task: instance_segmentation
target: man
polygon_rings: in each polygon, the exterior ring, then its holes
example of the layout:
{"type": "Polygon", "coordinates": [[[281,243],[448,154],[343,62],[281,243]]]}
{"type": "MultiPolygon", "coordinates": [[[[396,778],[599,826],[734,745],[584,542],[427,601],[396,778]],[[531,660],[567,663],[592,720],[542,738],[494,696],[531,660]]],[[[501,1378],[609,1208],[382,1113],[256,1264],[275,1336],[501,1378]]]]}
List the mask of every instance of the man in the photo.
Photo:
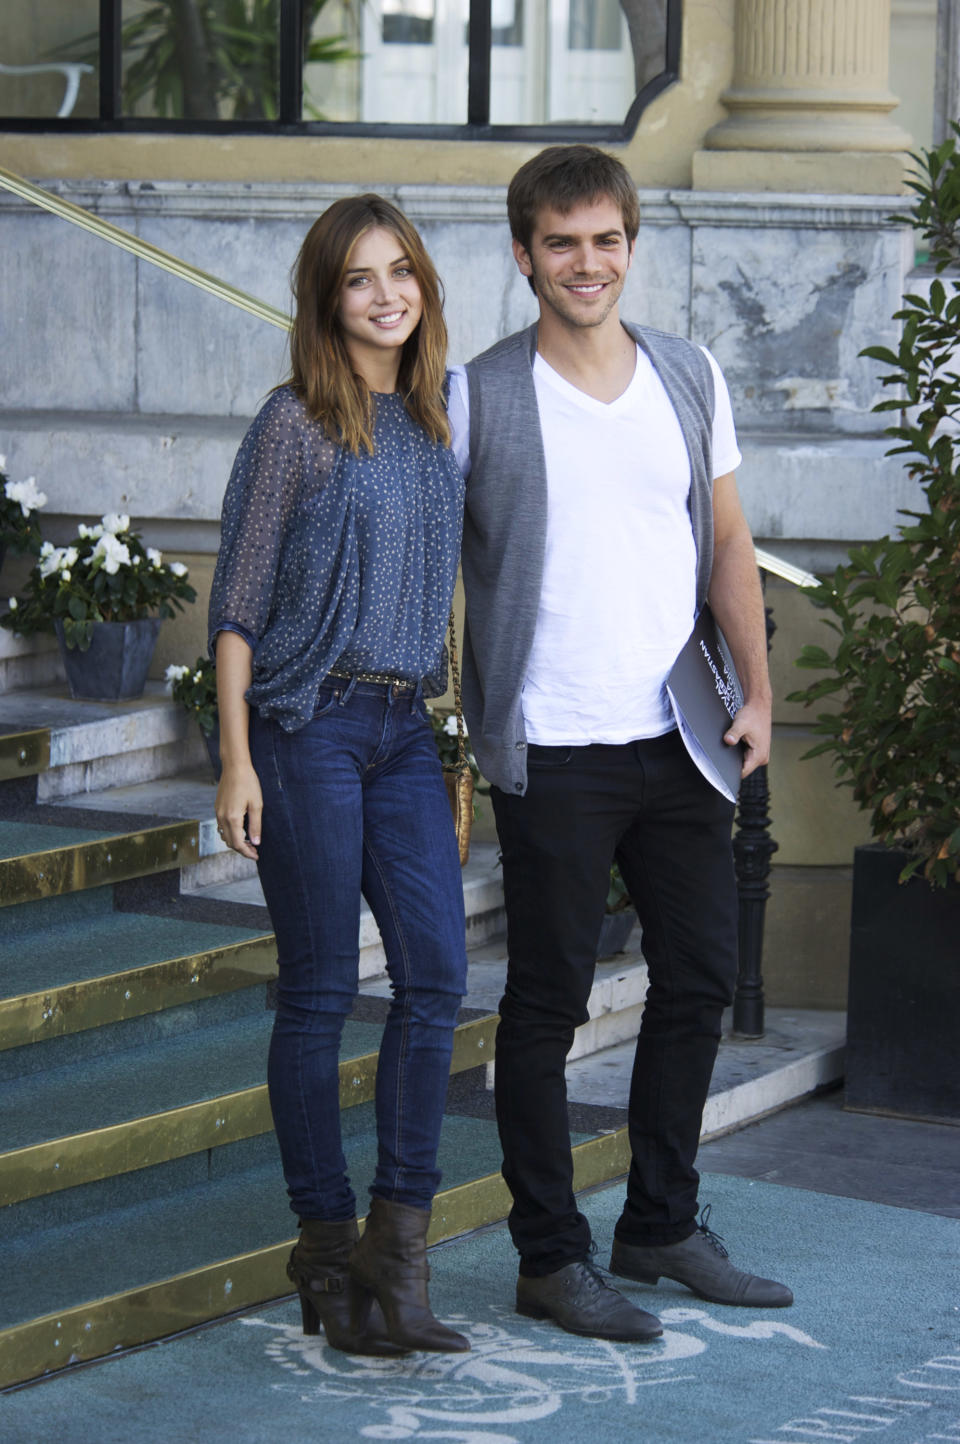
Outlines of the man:
{"type": "Polygon", "coordinates": [[[516,1309],[579,1334],[636,1341],[658,1337],[661,1324],[605,1282],[590,1262],[591,1235],[573,1195],[564,1070],[575,1027],[585,1022],[611,862],[615,857],[640,917],[650,982],[634,1065],[628,1113],[632,1160],[623,1212],[615,1228],[611,1272],[650,1284],[665,1276],[716,1302],[779,1307],[793,1302],[785,1286],[740,1272],[698,1216],[696,1150],[725,1007],[736,977],[736,897],[730,838],[734,808],[692,764],[675,727],[663,683],[707,599],[734,655],[746,697],[724,740],[743,747],[744,777],[768,758],[771,705],[762,599],[751,540],[731,473],[740,460],[725,383],[713,359],[690,341],[621,323],[618,305],[640,225],[636,189],[621,162],[589,146],[547,149],[520,168],[507,193],[514,257],[539,301],[539,323],[499,343],[454,375],[450,409],[456,447],[468,479],[463,559],[467,612],[464,646],[464,704],[476,757],[490,783],[503,861],[509,961],[496,1048],[496,1103],[507,1181],[514,1199],[509,1224],[520,1259],[516,1309]]]}

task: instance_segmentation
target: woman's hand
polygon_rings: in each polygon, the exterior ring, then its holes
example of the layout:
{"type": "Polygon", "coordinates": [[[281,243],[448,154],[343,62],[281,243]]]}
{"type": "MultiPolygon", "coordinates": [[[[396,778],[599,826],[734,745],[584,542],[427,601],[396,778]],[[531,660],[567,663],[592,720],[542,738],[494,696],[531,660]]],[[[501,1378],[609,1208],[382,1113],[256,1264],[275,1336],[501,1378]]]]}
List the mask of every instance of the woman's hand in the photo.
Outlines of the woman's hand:
{"type": "Polygon", "coordinates": [[[216,638],[216,663],[222,770],[215,806],[219,833],[228,846],[243,856],[256,860],[261,833],[262,791],[251,760],[249,745],[249,708],[244,696],[251,683],[252,653],[249,644],[234,631],[221,631],[216,638]]]}
{"type": "Polygon", "coordinates": [[[256,860],[258,856],[257,850],[260,840],[262,809],[262,793],[256,773],[251,763],[224,764],[216,798],[215,809],[219,833],[228,846],[243,856],[256,860]]]}

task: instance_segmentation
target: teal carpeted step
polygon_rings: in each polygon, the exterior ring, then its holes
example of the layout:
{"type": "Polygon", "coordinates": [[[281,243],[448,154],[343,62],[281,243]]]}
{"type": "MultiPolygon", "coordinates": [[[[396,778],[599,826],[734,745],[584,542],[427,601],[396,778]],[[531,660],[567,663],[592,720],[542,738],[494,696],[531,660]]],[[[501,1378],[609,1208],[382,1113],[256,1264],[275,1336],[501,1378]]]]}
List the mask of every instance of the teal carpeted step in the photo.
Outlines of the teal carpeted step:
{"type": "MultiPolygon", "coordinates": [[[[176,1108],[265,1083],[267,1049],[274,1015],[266,1011],[184,1037],[170,1036],[159,1046],[146,1046],[102,1057],[80,1060],[65,1068],[8,1082],[4,1087],[4,1106],[0,1124],[0,1153],[58,1137],[105,1128],[124,1121],[176,1108]]],[[[347,1022],[341,1056],[349,1057],[376,1050],[382,1031],[378,1025],[347,1022]]],[[[160,1014],[161,1023],[172,1015],[160,1014]]]]}
{"type": "MultiPolygon", "coordinates": [[[[4,1245],[4,1267],[0,1275],[0,1328],[190,1270],[219,1259],[280,1242],[297,1232],[278,1167],[272,1163],[228,1178],[189,1188],[174,1196],[106,1212],[95,1218],[30,1234],[4,1245]]],[[[489,1121],[452,1115],[445,1120],[439,1155],[445,1189],[496,1172],[501,1162],[496,1125],[489,1121]]],[[[374,1173],[376,1153],[373,1104],[366,1104],[342,1114],[345,1152],[362,1213],[366,1211],[367,1187],[374,1173]]],[[[282,1276],[277,1279],[277,1293],[286,1291],[282,1276]]]]}
{"type": "Polygon", "coordinates": [[[84,892],[22,904],[4,913],[0,933],[0,999],[56,987],[221,946],[259,934],[255,929],[113,910],[112,888],[100,887],[84,892]]]}
{"type": "Polygon", "coordinates": [[[46,824],[34,821],[25,822],[21,821],[0,820],[0,860],[78,844],[111,835],[116,830],[109,827],[98,828],[65,826],[57,824],[46,824]]]}
{"type": "MultiPolygon", "coordinates": [[[[30,1089],[43,1088],[42,1078],[47,1075],[66,1076],[66,1070],[104,1060],[111,1079],[123,1070],[121,1059],[127,1053],[142,1057],[147,1049],[167,1046],[172,1039],[185,1042],[189,1036],[210,1034],[211,1046],[228,1025],[248,1021],[255,1031],[262,1027],[266,1008],[266,984],[262,981],[249,987],[205,997],[178,1006],[163,1008],[127,1019],[44,1040],[40,1040],[0,1051],[0,1082],[5,1090],[25,1082],[30,1089]],[[118,1069],[110,1069],[110,1060],[115,1060],[118,1069]]],[[[3,1133],[3,1120],[0,1116],[0,1140],[3,1133]]]]}
{"type": "MultiPolygon", "coordinates": [[[[5,1253],[7,1246],[62,1226],[78,1226],[83,1222],[201,1187],[262,1168],[272,1168],[278,1176],[281,1171],[277,1140],[273,1130],[213,1148],[206,1148],[150,1166],[137,1168],[0,1207],[0,1247],[5,1253]]],[[[345,1132],[350,1128],[349,1111],[343,1114],[345,1132]]]]}

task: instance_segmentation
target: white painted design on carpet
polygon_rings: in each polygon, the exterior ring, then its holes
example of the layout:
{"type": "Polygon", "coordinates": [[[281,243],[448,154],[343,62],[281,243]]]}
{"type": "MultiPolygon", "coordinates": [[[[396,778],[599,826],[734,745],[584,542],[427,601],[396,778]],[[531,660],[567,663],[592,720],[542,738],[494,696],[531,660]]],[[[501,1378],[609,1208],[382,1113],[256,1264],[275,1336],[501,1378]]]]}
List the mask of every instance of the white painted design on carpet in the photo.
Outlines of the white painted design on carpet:
{"type": "Polygon", "coordinates": [[[679,1307],[660,1311],[665,1334],[652,1344],[618,1344],[566,1334],[550,1323],[527,1323],[519,1333],[511,1310],[490,1306],[491,1323],[455,1317],[445,1320],[470,1337],[470,1354],[412,1354],[395,1360],[352,1356],[327,1348],[322,1337],[305,1337],[295,1324],[276,1324],[263,1317],[240,1320],[245,1326],[270,1330],[266,1357],[293,1377],[272,1387],[284,1393],[298,1392],[302,1403],[314,1407],[352,1402],[369,1417],[369,1424],[357,1424],[357,1437],[372,1440],[445,1440],[463,1444],[520,1444],[516,1436],[501,1429],[527,1425],[557,1413],[568,1403],[635,1405],[646,1388],[676,1385],[697,1378],[684,1364],[707,1352],[713,1334],[755,1346],[774,1343],[822,1350],[825,1346],[794,1326],[764,1318],[745,1324],[727,1324],[700,1308],[679,1307]]]}

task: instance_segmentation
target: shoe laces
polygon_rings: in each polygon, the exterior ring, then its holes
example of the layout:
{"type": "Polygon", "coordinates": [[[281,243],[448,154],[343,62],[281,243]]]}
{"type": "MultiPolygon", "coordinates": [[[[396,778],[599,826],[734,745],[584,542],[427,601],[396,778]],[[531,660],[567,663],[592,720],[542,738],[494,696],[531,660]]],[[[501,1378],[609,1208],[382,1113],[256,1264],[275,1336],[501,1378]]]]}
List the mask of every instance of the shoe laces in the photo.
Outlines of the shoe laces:
{"type": "Polygon", "coordinates": [[[614,1292],[619,1292],[614,1285],[607,1281],[613,1277],[608,1270],[597,1263],[598,1248],[595,1241],[591,1241],[586,1259],[583,1260],[583,1265],[591,1279],[594,1286],[614,1292]]]}
{"type": "Polygon", "coordinates": [[[712,1249],[722,1258],[728,1258],[729,1256],[722,1237],[710,1229],[708,1225],[711,1213],[712,1205],[708,1204],[702,1209],[698,1225],[698,1229],[712,1249]]]}

